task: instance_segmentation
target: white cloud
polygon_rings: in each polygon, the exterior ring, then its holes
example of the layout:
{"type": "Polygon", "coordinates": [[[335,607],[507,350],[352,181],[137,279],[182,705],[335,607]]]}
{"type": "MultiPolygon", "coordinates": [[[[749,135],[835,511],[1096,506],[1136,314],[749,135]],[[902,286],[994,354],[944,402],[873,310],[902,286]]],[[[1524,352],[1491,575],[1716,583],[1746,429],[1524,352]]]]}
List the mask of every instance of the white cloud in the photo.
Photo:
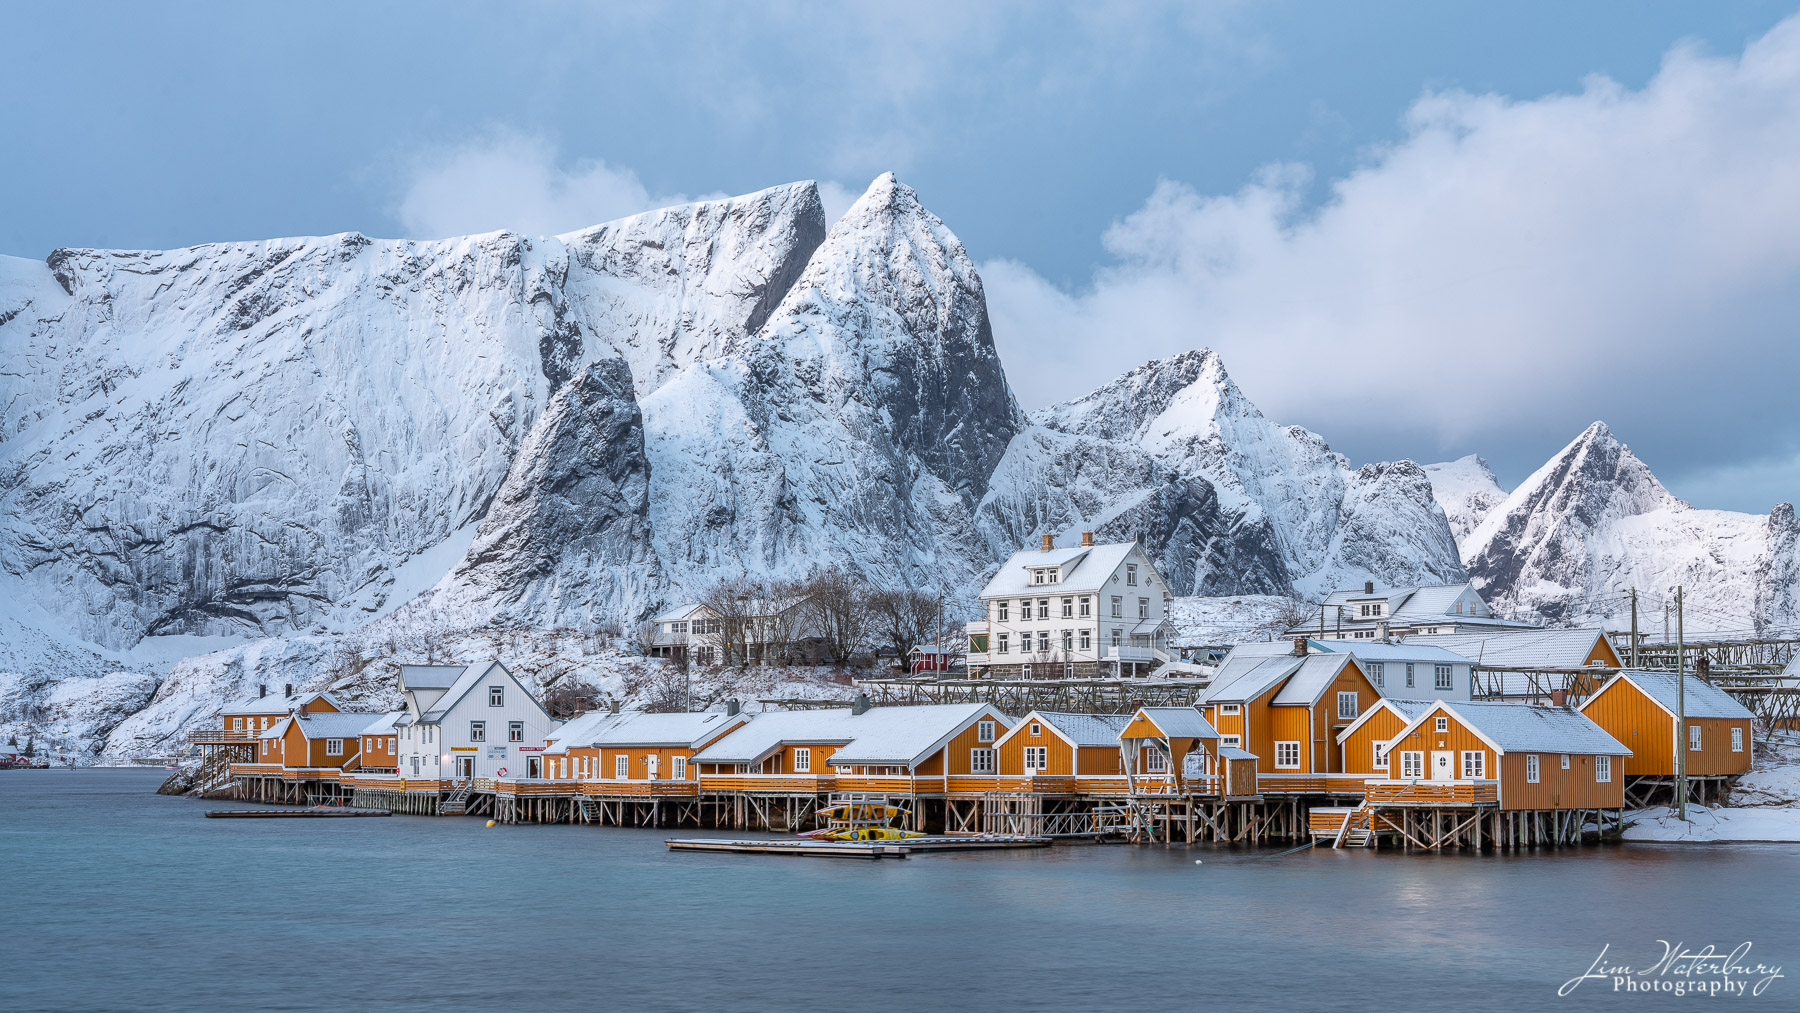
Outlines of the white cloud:
{"type": "Polygon", "coordinates": [[[1275,417],[1312,425],[1339,442],[1430,456],[1433,450],[1510,443],[1549,453],[1594,418],[1605,418],[1641,451],[1652,446],[1674,472],[1723,453],[1762,458],[1799,445],[1800,424],[1769,407],[1786,401],[1800,358],[1793,321],[1800,320],[1800,19],[1790,19],[1732,59],[1676,48],[1641,92],[1595,77],[1577,93],[1524,101],[1459,93],[1428,94],[1410,108],[1401,140],[1371,153],[1365,167],[1334,183],[1321,207],[1301,207],[1303,170],[1274,166],[1236,193],[1211,197],[1167,180],[1104,237],[1113,260],[1081,292],[1064,293],[1019,263],[991,262],[982,268],[1002,353],[1025,401],[1036,404],[1077,394],[1130,363],[1201,345],[1216,347],[1247,391],[1275,417]]]}
{"type": "Polygon", "coordinates": [[[542,139],[501,133],[420,158],[395,212],[408,237],[439,238],[505,229],[532,235],[555,235],[653,209],[721,195],[652,194],[633,171],[594,159],[561,166],[554,147],[542,139]]]}

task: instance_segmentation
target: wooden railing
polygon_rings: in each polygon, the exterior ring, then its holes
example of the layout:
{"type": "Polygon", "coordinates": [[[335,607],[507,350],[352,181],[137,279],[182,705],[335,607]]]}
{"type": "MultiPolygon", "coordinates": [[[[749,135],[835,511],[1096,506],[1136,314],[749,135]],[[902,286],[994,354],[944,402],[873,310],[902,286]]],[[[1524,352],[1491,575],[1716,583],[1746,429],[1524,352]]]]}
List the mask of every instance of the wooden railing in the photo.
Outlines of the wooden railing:
{"type": "Polygon", "coordinates": [[[235,776],[251,776],[276,777],[281,776],[284,770],[283,766],[278,763],[232,763],[230,767],[230,773],[235,776]]]}
{"type": "Polygon", "coordinates": [[[188,742],[196,744],[226,744],[251,742],[258,738],[262,730],[228,729],[210,728],[191,731],[188,735],[188,742]]]}
{"type": "Polygon", "coordinates": [[[620,797],[690,797],[699,793],[699,782],[691,779],[677,780],[638,780],[601,779],[579,781],[580,793],[591,796],[620,797]]]}
{"type": "Polygon", "coordinates": [[[835,779],[835,790],[898,794],[941,793],[945,791],[946,778],[942,776],[868,775],[838,774],[835,779]]]}
{"type": "Polygon", "coordinates": [[[1468,780],[1443,782],[1373,779],[1366,782],[1366,801],[1372,804],[1389,805],[1471,805],[1496,803],[1498,799],[1498,783],[1491,780],[1468,780]]]}
{"type": "Polygon", "coordinates": [[[1290,774],[1275,772],[1258,772],[1256,779],[1258,793],[1334,794],[1363,795],[1368,781],[1368,774],[1290,774]]]}
{"type": "Polygon", "coordinates": [[[704,792],[756,792],[790,794],[821,794],[834,790],[838,779],[826,775],[724,774],[701,774],[699,780],[699,791],[704,792]]]}

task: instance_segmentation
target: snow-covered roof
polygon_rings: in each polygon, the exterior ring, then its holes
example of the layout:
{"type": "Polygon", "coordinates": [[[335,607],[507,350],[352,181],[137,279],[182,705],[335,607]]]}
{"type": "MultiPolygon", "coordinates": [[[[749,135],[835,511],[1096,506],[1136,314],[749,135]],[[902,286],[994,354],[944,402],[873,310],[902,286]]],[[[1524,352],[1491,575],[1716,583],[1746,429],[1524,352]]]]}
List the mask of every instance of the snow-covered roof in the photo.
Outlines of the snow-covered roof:
{"type": "Polygon", "coordinates": [[[335,712],[314,712],[304,717],[296,717],[292,721],[307,739],[328,738],[357,738],[372,724],[383,719],[387,716],[379,713],[335,712]]]}
{"type": "Polygon", "coordinates": [[[1440,708],[1453,716],[1498,750],[1504,752],[1527,752],[1631,755],[1629,749],[1584,715],[1569,707],[1490,701],[1458,701],[1453,703],[1441,701],[1414,720],[1396,736],[1396,740],[1410,733],[1440,708]]]}
{"type": "Polygon", "coordinates": [[[660,623],[685,620],[689,618],[704,607],[699,603],[690,603],[680,605],[653,617],[651,622],[660,623]]]}
{"type": "Polygon", "coordinates": [[[1228,656],[1211,684],[1200,699],[1202,703],[1221,702],[1241,703],[1256,699],[1296,671],[1305,660],[1290,653],[1272,657],[1252,655],[1240,657],[1228,656]]]}
{"type": "Polygon", "coordinates": [[[418,689],[447,689],[462,675],[468,666],[460,665],[400,665],[401,688],[405,690],[418,689]]]}
{"type": "Polygon", "coordinates": [[[1317,703],[1321,696],[1346,666],[1353,660],[1350,654],[1309,654],[1295,673],[1282,687],[1271,702],[1275,705],[1290,705],[1311,706],[1317,703]]]}
{"type": "Polygon", "coordinates": [[[334,707],[342,709],[341,704],[327,692],[304,692],[291,697],[283,697],[272,694],[245,697],[227,704],[220,713],[225,716],[251,714],[260,715],[283,713],[305,703],[309,704],[317,700],[324,700],[334,707]]]}
{"type": "Polygon", "coordinates": [[[1481,666],[1505,668],[1583,668],[1598,642],[1605,639],[1604,630],[1597,628],[1551,630],[1533,629],[1487,633],[1466,633],[1406,636],[1402,642],[1407,645],[1439,647],[1472,660],[1481,666]]]}
{"type": "MultiPolygon", "coordinates": [[[[502,663],[497,660],[477,663],[459,668],[457,677],[435,698],[416,721],[408,715],[395,720],[397,725],[427,724],[437,722],[476,686],[485,682],[495,668],[542,711],[542,703],[520,683],[502,663]]],[[[422,678],[435,681],[442,679],[442,673],[448,666],[402,666],[403,681],[406,676],[406,668],[427,669],[422,678]]],[[[436,689],[436,684],[402,682],[405,689],[436,689]]]]}
{"type": "Polygon", "coordinates": [[[1678,701],[1678,681],[1676,673],[1627,670],[1618,673],[1583,703],[1582,710],[1616,681],[1627,680],[1660,705],[1673,717],[1681,704],[1681,712],[1690,718],[1718,718],[1738,720],[1752,720],[1755,715],[1726,692],[1692,675],[1685,676],[1685,686],[1680,692],[1686,699],[1678,701]]]}
{"type": "Polygon", "coordinates": [[[851,717],[845,726],[853,732],[853,739],[830,758],[830,764],[917,764],[935,752],[960,730],[981,715],[991,714],[1002,727],[1010,728],[1013,722],[988,704],[977,702],[964,704],[879,707],[851,717]]]}
{"type": "Polygon", "coordinates": [[[1059,548],[1048,551],[1029,550],[1013,553],[980,593],[982,598],[1077,592],[1095,592],[1106,586],[1108,579],[1136,546],[1135,542],[1080,547],[1059,548]],[[1061,566],[1061,580],[1053,584],[1031,584],[1031,570],[1047,566],[1061,566]]]}
{"type": "Polygon", "coordinates": [[[1219,758],[1229,760],[1245,760],[1258,759],[1257,755],[1241,748],[1225,746],[1217,748],[1216,753],[1219,758]]]}
{"type": "Polygon", "coordinates": [[[1196,707],[1142,707],[1135,713],[1141,713],[1169,738],[1182,738],[1219,739],[1219,735],[1196,707]]]}
{"type": "Polygon", "coordinates": [[[1436,704],[1436,699],[1416,699],[1380,697],[1350,724],[1339,732],[1336,739],[1339,743],[1344,742],[1362,725],[1384,710],[1388,710],[1394,713],[1405,726],[1436,704]]]}
{"type": "Polygon", "coordinates": [[[588,712],[575,717],[547,736],[546,754],[565,753],[569,748],[592,745],[594,739],[604,727],[621,719],[621,715],[602,710],[588,712]]]}
{"type": "Polygon", "coordinates": [[[395,722],[405,714],[404,710],[389,711],[382,715],[374,722],[362,730],[360,734],[372,736],[393,734],[395,727],[395,722]]]}
{"type": "Polygon", "coordinates": [[[288,726],[295,719],[290,716],[282,719],[260,733],[258,738],[271,739],[279,739],[284,737],[288,726]]]}
{"type": "Polygon", "coordinates": [[[1034,711],[1020,721],[1008,735],[1012,734],[1032,720],[1041,721],[1078,747],[1097,746],[1117,747],[1119,734],[1131,720],[1131,715],[1041,711],[1034,711]]]}
{"type": "Polygon", "coordinates": [[[752,763],[760,761],[784,744],[846,744],[854,735],[846,725],[852,714],[849,708],[764,712],[754,715],[752,720],[696,753],[693,760],[702,763],[752,763]]]}
{"type": "Polygon", "coordinates": [[[1418,638],[1407,638],[1405,643],[1384,643],[1380,641],[1333,640],[1315,640],[1310,642],[1315,648],[1330,653],[1348,653],[1363,661],[1472,664],[1473,660],[1439,646],[1413,642],[1418,638]]]}
{"type": "Polygon", "coordinates": [[[635,712],[618,715],[618,720],[598,725],[589,742],[570,741],[572,745],[690,748],[703,741],[712,739],[724,731],[751,719],[749,714],[730,715],[716,711],[687,713],[651,713],[635,712]]]}

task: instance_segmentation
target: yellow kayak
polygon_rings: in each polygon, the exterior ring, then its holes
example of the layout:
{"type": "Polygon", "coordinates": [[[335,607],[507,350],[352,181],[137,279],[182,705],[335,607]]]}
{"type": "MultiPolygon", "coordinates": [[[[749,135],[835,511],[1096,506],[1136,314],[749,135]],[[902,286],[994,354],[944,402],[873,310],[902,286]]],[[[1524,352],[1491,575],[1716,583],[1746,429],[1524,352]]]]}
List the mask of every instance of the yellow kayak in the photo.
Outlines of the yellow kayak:
{"type": "Polygon", "coordinates": [[[873,841],[896,840],[925,836],[925,834],[888,827],[866,826],[837,828],[814,834],[818,839],[840,841],[873,841]]]}

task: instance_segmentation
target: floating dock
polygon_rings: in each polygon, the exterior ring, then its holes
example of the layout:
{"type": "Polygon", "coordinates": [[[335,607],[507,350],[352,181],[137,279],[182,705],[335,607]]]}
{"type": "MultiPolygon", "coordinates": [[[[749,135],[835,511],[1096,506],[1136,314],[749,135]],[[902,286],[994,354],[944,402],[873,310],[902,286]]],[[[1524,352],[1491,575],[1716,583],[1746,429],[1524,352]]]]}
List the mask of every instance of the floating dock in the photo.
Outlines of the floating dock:
{"type": "Polygon", "coordinates": [[[340,807],[321,807],[319,808],[293,809],[219,810],[207,810],[204,815],[208,818],[327,818],[382,817],[391,816],[391,811],[383,809],[352,809],[340,807]]]}
{"type": "Polygon", "coordinates": [[[1049,847],[1055,841],[1049,837],[1010,835],[975,835],[971,836],[934,836],[905,838],[888,841],[862,841],[840,842],[811,839],[741,840],[711,838],[666,840],[668,848],[678,851],[705,851],[873,859],[888,857],[906,857],[914,851],[950,851],[1049,847]]]}

